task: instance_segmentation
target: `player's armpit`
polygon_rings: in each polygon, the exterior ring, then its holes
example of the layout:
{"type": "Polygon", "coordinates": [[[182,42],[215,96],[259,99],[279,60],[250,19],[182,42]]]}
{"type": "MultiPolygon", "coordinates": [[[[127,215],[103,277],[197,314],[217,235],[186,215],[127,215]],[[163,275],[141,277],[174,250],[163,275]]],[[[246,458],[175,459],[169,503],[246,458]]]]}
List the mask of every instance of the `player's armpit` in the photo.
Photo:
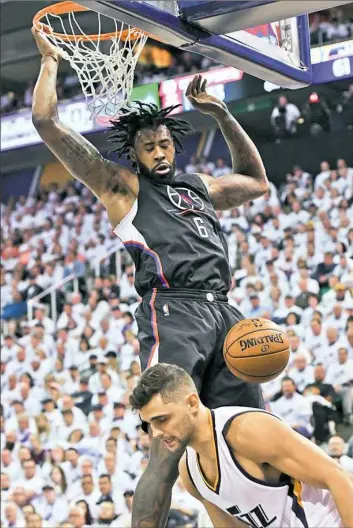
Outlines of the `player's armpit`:
{"type": "Polygon", "coordinates": [[[225,210],[240,206],[251,200],[258,198],[267,192],[269,187],[267,180],[259,180],[249,176],[238,174],[231,174],[216,178],[203,174],[198,174],[207,187],[211,201],[216,210],[225,210]]]}

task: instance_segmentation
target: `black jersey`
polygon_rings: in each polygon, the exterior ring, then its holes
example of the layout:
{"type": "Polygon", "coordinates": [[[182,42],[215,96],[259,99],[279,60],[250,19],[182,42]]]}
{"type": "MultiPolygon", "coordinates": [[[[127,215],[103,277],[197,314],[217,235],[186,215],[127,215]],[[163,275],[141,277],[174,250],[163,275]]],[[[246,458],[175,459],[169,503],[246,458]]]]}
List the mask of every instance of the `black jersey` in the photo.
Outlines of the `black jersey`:
{"type": "Polygon", "coordinates": [[[227,244],[216,213],[210,200],[206,186],[197,174],[182,174],[162,183],[139,176],[140,189],[138,197],[130,211],[114,231],[124,244],[136,266],[135,288],[142,297],[154,288],[176,288],[206,290],[228,293],[231,278],[229,266],[227,244]]]}

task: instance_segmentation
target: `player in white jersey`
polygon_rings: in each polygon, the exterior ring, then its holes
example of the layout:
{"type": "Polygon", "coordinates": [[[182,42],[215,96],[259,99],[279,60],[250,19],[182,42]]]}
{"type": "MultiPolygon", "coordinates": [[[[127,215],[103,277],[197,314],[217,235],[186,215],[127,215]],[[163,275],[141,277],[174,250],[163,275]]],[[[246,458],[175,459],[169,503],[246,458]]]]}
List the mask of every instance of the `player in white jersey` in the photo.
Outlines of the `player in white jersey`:
{"type": "Polygon", "coordinates": [[[211,411],[202,404],[193,381],[185,371],[177,366],[160,363],[145,371],[130,398],[131,407],[139,410],[141,419],[149,423],[154,437],[159,438],[171,452],[186,451],[179,465],[180,475],[187,490],[204,504],[214,525],[218,528],[250,526],[254,528],[353,528],[353,477],[313,443],[292,430],[290,426],[274,415],[265,411],[246,407],[222,407],[211,411]]]}

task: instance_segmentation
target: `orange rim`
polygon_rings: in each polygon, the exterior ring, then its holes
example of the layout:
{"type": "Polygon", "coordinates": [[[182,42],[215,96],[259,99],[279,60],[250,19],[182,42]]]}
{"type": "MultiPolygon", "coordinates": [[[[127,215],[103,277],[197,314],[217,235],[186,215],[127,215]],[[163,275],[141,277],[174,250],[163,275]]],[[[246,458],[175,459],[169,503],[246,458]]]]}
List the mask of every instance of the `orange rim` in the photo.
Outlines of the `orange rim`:
{"type": "Polygon", "coordinates": [[[78,35],[74,34],[70,35],[54,32],[52,30],[49,26],[41,22],[42,18],[48,15],[59,15],[77,12],[91,11],[90,9],[71,1],[64,1],[45,7],[36,14],[33,19],[33,24],[36,28],[41,24],[41,28],[44,32],[53,36],[69,42],[75,42],[78,40],[87,41],[91,40],[95,41],[102,40],[100,41],[109,40],[118,36],[125,41],[131,41],[136,40],[146,35],[156,39],[156,37],[137,28],[132,27],[124,31],[99,34],[83,35],[78,35]]]}

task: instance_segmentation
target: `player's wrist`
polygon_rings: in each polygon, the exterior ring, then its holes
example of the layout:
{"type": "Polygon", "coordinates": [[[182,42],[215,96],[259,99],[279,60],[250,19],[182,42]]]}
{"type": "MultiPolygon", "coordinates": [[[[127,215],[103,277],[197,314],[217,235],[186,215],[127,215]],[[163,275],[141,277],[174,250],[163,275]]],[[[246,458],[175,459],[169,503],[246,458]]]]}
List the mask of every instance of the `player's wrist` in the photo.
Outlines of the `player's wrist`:
{"type": "Polygon", "coordinates": [[[60,61],[60,57],[57,56],[53,54],[48,54],[50,53],[42,55],[41,61],[43,62],[50,61],[50,59],[52,59],[58,64],[60,61]]]}
{"type": "Polygon", "coordinates": [[[226,105],[224,103],[224,106],[220,106],[215,108],[210,114],[214,119],[219,120],[223,119],[229,115],[230,115],[230,113],[226,105]]]}

